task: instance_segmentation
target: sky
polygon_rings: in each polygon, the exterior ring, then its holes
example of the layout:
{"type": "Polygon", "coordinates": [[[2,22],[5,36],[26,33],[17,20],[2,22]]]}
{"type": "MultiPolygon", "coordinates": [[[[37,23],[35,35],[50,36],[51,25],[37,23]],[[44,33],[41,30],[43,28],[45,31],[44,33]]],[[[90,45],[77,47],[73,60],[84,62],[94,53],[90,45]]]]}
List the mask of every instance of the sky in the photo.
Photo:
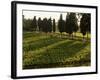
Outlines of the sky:
{"type": "Polygon", "coordinates": [[[67,11],[66,13],[64,12],[57,12],[43,11],[34,11],[24,10],[23,12],[24,18],[29,19],[33,19],[35,15],[37,20],[40,16],[42,20],[43,18],[47,17],[45,18],[50,18],[51,16],[51,19],[55,19],[56,21],[60,18],[60,14],[64,15],[63,16],[64,21],[66,19],[67,11]]]}

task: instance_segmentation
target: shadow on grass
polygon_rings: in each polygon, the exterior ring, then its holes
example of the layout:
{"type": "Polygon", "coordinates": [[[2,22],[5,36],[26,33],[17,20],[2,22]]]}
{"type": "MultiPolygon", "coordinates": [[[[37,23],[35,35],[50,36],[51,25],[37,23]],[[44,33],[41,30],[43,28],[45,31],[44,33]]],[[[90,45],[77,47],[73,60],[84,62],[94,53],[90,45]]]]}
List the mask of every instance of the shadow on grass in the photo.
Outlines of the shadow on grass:
{"type": "Polygon", "coordinates": [[[52,38],[48,37],[46,38],[40,39],[35,41],[31,41],[27,43],[23,43],[23,51],[27,51],[26,52],[35,50],[49,45],[59,41],[65,40],[64,39],[52,38]]]}

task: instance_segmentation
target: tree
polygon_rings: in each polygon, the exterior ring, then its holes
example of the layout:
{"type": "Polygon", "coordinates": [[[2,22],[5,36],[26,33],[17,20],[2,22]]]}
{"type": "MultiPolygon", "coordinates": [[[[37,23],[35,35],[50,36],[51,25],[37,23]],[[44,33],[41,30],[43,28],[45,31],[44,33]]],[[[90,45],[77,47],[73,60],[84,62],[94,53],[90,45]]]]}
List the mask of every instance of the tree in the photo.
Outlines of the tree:
{"type": "Polygon", "coordinates": [[[61,38],[62,36],[62,32],[66,31],[65,30],[65,22],[62,18],[62,14],[60,14],[60,19],[58,21],[58,27],[60,34],[61,32],[61,38]]]}
{"type": "Polygon", "coordinates": [[[87,24],[86,22],[87,26],[87,40],[88,38],[88,33],[91,33],[91,14],[87,14],[87,20],[86,18],[87,22],[86,20],[87,24]]]}
{"type": "Polygon", "coordinates": [[[38,25],[39,31],[42,31],[42,24],[43,26],[41,18],[39,16],[38,21],[38,25]]]}
{"type": "Polygon", "coordinates": [[[32,22],[33,30],[34,31],[36,31],[37,27],[37,22],[36,17],[35,15],[32,22]]]}
{"type": "Polygon", "coordinates": [[[47,29],[48,23],[48,22],[47,18],[44,18],[42,24],[43,28],[43,32],[47,32],[46,33],[48,32],[48,27],[47,29]]]}
{"type": "Polygon", "coordinates": [[[76,37],[76,33],[78,30],[78,19],[76,17],[76,13],[73,13],[72,20],[73,26],[73,30],[75,34],[76,37]]]}
{"type": "MultiPolygon", "coordinates": [[[[69,29],[70,25],[69,22],[70,24],[69,19],[69,14],[71,13],[67,13],[66,17],[65,26],[65,32],[68,33],[69,33],[69,29]]],[[[70,34],[69,35],[70,37],[70,34]]]]}
{"type": "MultiPolygon", "coordinates": [[[[72,35],[74,31],[76,33],[78,29],[77,21],[76,14],[74,13],[67,13],[66,17],[66,21],[65,25],[66,23],[65,32],[70,34],[68,35],[71,36],[71,33],[72,35]]],[[[72,38],[73,38],[73,37],[72,36],[72,38]]]]}
{"type": "Polygon", "coordinates": [[[84,40],[84,36],[86,35],[87,32],[87,38],[88,36],[88,32],[90,32],[91,20],[90,14],[88,14],[84,13],[82,16],[80,24],[81,33],[83,34],[83,38],[84,40]]]}
{"type": "Polygon", "coordinates": [[[55,32],[56,28],[55,19],[53,19],[53,32],[55,32]]]}
{"type": "Polygon", "coordinates": [[[23,31],[33,31],[32,20],[30,19],[25,19],[24,17],[23,22],[23,31]]]}
{"type": "Polygon", "coordinates": [[[48,26],[47,24],[47,30],[48,32],[52,32],[52,21],[50,17],[48,20],[48,24],[47,22],[48,26]]]}

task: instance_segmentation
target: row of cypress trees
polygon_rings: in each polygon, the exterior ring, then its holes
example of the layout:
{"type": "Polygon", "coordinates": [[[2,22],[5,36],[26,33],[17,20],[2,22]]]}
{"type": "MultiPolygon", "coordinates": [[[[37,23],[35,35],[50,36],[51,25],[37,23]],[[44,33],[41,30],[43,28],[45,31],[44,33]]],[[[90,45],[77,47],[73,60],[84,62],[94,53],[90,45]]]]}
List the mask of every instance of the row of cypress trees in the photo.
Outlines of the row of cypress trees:
{"type": "Polygon", "coordinates": [[[26,31],[34,31],[47,32],[45,33],[50,32],[55,32],[56,28],[56,24],[55,19],[51,20],[51,18],[47,19],[48,18],[44,18],[43,21],[40,16],[37,21],[36,16],[34,16],[33,20],[29,19],[24,19],[23,17],[23,30],[26,31]]]}
{"type": "Polygon", "coordinates": [[[83,39],[87,32],[87,36],[89,32],[90,34],[91,28],[91,15],[88,13],[80,13],[78,14],[82,16],[82,17],[80,21],[80,27],[78,24],[78,18],[76,17],[76,13],[67,13],[66,18],[66,20],[63,20],[63,16],[64,15],[60,14],[60,17],[58,21],[56,23],[54,18],[53,21],[51,18],[47,19],[48,18],[43,18],[43,21],[40,16],[37,21],[36,16],[34,16],[33,20],[29,19],[24,19],[23,17],[23,23],[24,21],[23,26],[24,31],[34,31],[47,32],[45,33],[50,32],[55,32],[56,30],[56,28],[57,26],[59,31],[62,35],[62,32],[65,32],[69,34],[70,37],[73,33],[77,34],[75,33],[80,29],[81,34],[82,32],[83,37],[83,39]]]}

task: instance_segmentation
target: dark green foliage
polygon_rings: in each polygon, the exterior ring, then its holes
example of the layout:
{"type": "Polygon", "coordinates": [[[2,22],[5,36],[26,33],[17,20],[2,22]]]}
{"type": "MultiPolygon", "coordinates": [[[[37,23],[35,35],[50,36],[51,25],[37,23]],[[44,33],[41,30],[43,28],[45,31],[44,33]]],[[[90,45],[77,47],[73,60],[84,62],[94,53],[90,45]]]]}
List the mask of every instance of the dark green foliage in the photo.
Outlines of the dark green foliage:
{"type": "Polygon", "coordinates": [[[35,15],[33,20],[31,19],[24,19],[24,14],[23,16],[23,30],[26,31],[36,31],[37,27],[37,22],[36,17],[35,15]]]}
{"type": "Polygon", "coordinates": [[[60,33],[64,32],[65,28],[65,22],[62,18],[62,14],[61,13],[60,18],[58,21],[58,28],[60,33]]]}
{"type": "Polygon", "coordinates": [[[78,28],[76,15],[75,13],[67,13],[66,20],[66,28],[65,29],[66,33],[72,34],[73,32],[77,32],[78,28]]]}
{"type": "Polygon", "coordinates": [[[68,33],[69,33],[69,14],[68,12],[66,16],[65,27],[65,32],[68,33]]]}
{"type": "Polygon", "coordinates": [[[81,32],[83,35],[83,37],[86,33],[86,23],[85,25],[86,21],[85,15],[84,13],[81,19],[80,28],[81,32]]]}
{"type": "Polygon", "coordinates": [[[73,28],[74,32],[77,32],[78,30],[78,26],[77,22],[76,13],[73,18],[73,28]]]}
{"type": "Polygon", "coordinates": [[[48,27],[47,29],[48,25],[48,21],[47,18],[44,18],[42,24],[43,28],[43,32],[47,32],[46,33],[48,32],[48,27]]]}
{"type": "Polygon", "coordinates": [[[48,18],[44,18],[41,25],[42,27],[42,31],[47,33],[48,32],[52,32],[52,22],[51,18],[47,19],[48,18]]]}
{"type": "Polygon", "coordinates": [[[91,15],[89,14],[87,14],[87,22],[86,20],[87,24],[86,22],[87,26],[87,32],[91,32],[91,15]]]}
{"type": "Polygon", "coordinates": [[[32,20],[30,19],[23,19],[23,31],[33,31],[32,20]]]}
{"type": "Polygon", "coordinates": [[[35,15],[32,22],[33,30],[34,31],[36,31],[37,27],[37,22],[36,17],[35,15]]]}
{"type": "Polygon", "coordinates": [[[48,20],[48,23],[47,28],[48,32],[52,32],[52,21],[50,17],[48,20]]]}
{"type": "Polygon", "coordinates": [[[55,19],[53,19],[53,32],[55,32],[56,28],[55,19]]]}
{"type": "Polygon", "coordinates": [[[80,27],[81,33],[84,35],[82,36],[86,35],[87,32],[90,32],[91,27],[90,29],[91,25],[91,24],[90,20],[91,22],[90,14],[84,14],[86,13],[82,14],[81,22],[80,23],[80,27]]]}
{"type": "Polygon", "coordinates": [[[38,25],[39,31],[42,31],[42,24],[43,26],[41,18],[39,17],[38,21],[38,25]]]}

